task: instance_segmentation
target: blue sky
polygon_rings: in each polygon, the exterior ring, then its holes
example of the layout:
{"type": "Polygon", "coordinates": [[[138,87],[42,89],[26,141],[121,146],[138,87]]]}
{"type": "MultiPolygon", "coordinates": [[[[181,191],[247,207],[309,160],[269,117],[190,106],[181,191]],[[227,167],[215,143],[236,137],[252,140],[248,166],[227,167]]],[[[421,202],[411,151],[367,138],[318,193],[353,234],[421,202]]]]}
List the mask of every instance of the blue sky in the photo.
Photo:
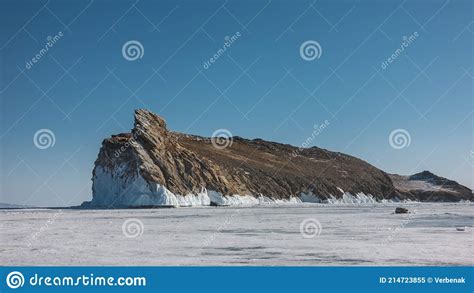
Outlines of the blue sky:
{"type": "Polygon", "coordinates": [[[472,188],[473,108],[472,1],[316,1],[138,1],[21,1],[2,1],[0,11],[1,79],[1,171],[1,202],[32,205],[54,206],[75,205],[91,198],[91,180],[93,164],[103,139],[113,134],[131,130],[134,108],[147,108],[164,117],[171,130],[209,136],[217,129],[226,128],[234,135],[300,145],[313,133],[315,124],[330,123],[310,144],[354,155],[390,173],[411,174],[427,169],[439,175],[453,179],[472,188]],[[142,58],[129,62],[122,54],[122,46],[131,39],[140,42],[144,49],[142,58]],[[321,56],[311,61],[304,60],[300,54],[300,45],[309,40],[316,41],[322,48],[321,56]],[[43,149],[34,144],[34,136],[40,129],[49,129],[54,135],[55,145],[43,149]],[[402,148],[391,147],[389,135],[398,128],[409,134],[410,144],[402,148]],[[203,65],[224,45],[226,38],[238,33],[240,37],[206,70],[203,65]],[[414,34],[419,35],[383,69],[382,63],[401,47],[404,39],[414,34]],[[48,37],[58,36],[61,31],[62,35],[31,67],[26,64],[47,45],[48,37]]]}

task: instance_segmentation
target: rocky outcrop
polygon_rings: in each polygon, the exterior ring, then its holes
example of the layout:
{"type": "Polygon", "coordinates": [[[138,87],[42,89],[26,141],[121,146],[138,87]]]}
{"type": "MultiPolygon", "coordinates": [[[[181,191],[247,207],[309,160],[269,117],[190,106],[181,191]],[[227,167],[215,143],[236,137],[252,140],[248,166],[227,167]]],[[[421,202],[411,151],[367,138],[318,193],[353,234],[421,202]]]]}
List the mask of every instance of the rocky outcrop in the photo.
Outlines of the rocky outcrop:
{"type": "Polygon", "coordinates": [[[320,202],[366,202],[386,200],[444,200],[455,201],[472,198],[472,192],[465,187],[440,177],[426,176],[422,173],[408,177],[390,175],[359,159],[348,155],[315,147],[301,149],[290,145],[256,139],[250,140],[239,137],[233,137],[222,140],[178,133],[169,131],[164,120],[146,109],[135,110],[135,122],[131,133],[123,133],[104,140],[93,170],[93,199],[83,206],[102,207],[159,206],[222,205],[275,202],[299,202],[303,201],[320,202]],[[414,188],[413,182],[424,182],[437,191],[414,188]]]}
{"type": "Polygon", "coordinates": [[[459,184],[455,181],[440,177],[428,171],[424,171],[410,176],[390,175],[395,187],[399,193],[408,198],[414,198],[420,201],[432,201],[436,202],[441,201],[448,201],[450,202],[464,200],[473,200],[474,198],[471,190],[468,188],[459,184]]]}
{"type": "Polygon", "coordinates": [[[408,209],[400,207],[397,207],[395,210],[395,214],[404,214],[409,212],[408,209]]]}

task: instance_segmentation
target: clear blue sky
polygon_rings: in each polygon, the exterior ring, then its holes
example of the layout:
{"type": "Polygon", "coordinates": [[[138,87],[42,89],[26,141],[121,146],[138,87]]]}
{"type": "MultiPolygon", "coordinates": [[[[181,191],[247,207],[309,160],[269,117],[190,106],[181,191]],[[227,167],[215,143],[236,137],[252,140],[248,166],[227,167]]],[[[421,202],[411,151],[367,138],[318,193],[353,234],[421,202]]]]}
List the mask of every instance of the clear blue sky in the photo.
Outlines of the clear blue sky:
{"type": "Polygon", "coordinates": [[[130,130],[133,122],[133,109],[147,108],[163,116],[172,130],[210,136],[216,129],[225,128],[235,135],[300,145],[312,134],[314,124],[330,123],[310,144],[356,156],[388,172],[410,174],[427,169],[473,188],[473,42],[473,1],[331,1],[159,1],[17,1],[2,1],[0,11],[1,79],[1,195],[0,202],[50,206],[76,205],[91,198],[91,180],[93,165],[103,139],[113,134],[130,130]],[[145,55],[136,61],[127,61],[122,54],[123,43],[135,39],[143,45],[145,55]],[[320,58],[309,62],[300,57],[300,45],[307,40],[317,41],[323,50],[320,58]],[[44,150],[35,146],[33,139],[38,129],[50,129],[55,135],[55,145],[44,150]],[[396,129],[405,129],[412,138],[408,147],[397,149],[389,145],[389,134],[396,129]],[[203,66],[224,44],[225,38],[238,32],[242,35],[207,70],[203,66]],[[30,68],[26,65],[47,43],[48,36],[55,37],[61,31],[64,35],[30,68]],[[384,70],[381,64],[402,46],[403,36],[418,35],[384,70]]]}

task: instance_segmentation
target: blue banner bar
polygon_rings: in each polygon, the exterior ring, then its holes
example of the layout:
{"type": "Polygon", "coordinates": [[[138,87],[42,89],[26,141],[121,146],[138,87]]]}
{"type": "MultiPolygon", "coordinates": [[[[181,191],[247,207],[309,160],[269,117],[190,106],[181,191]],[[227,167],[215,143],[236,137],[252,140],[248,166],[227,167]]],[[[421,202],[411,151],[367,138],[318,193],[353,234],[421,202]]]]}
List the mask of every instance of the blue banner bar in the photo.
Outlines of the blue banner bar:
{"type": "Polygon", "coordinates": [[[473,292],[473,267],[0,267],[1,283],[0,292],[47,292],[84,291],[91,292],[95,291],[163,292],[352,292],[473,292]]]}

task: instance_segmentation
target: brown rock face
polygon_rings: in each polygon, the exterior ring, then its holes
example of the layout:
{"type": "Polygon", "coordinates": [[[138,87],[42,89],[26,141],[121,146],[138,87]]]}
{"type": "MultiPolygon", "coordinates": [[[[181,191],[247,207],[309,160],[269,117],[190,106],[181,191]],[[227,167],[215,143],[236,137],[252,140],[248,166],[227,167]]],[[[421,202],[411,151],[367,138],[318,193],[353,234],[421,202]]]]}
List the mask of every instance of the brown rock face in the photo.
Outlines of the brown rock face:
{"type": "MultiPolygon", "coordinates": [[[[409,178],[388,174],[361,160],[351,156],[314,147],[303,149],[288,145],[256,139],[250,140],[234,136],[227,143],[227,147],[216,147],[212,139],[167,131],[165,120],[147,110],[135,110],[135,123],[131,133],[118,134],[104,140],[93,172],[93,200],[100,206],[101,198],[113,196],[120,197],[127,197],[127,190],[141,190],[157,184],[165,187],[174,194],[198,194],[203,188],[227,195],[239,194],[257,197],[261,195],[274,199],[287,199],[298,196],[302,193],[311,193],[323,200],[332,196],[341,197],[344,191],[352,194],[363,193],[379,199],[424,199],[419,197],[420,192],[414,191],[411,187],[401,188],[403,182],[409,181],[409,178]],[[143,178],[145,182],[139,181],[147,187],[136,187],[138,177],[143,178]],[[114,183],[108,187],[111,179],[121,184],[114,183]],[[393,177],[399,184],[394,186],[393,177]]],[[[473,193],[465,187],[457,188],[458,184],[448,186],[442,191],[448,193],[445,199],[451,200],[470,199],[473,193]]]]}

